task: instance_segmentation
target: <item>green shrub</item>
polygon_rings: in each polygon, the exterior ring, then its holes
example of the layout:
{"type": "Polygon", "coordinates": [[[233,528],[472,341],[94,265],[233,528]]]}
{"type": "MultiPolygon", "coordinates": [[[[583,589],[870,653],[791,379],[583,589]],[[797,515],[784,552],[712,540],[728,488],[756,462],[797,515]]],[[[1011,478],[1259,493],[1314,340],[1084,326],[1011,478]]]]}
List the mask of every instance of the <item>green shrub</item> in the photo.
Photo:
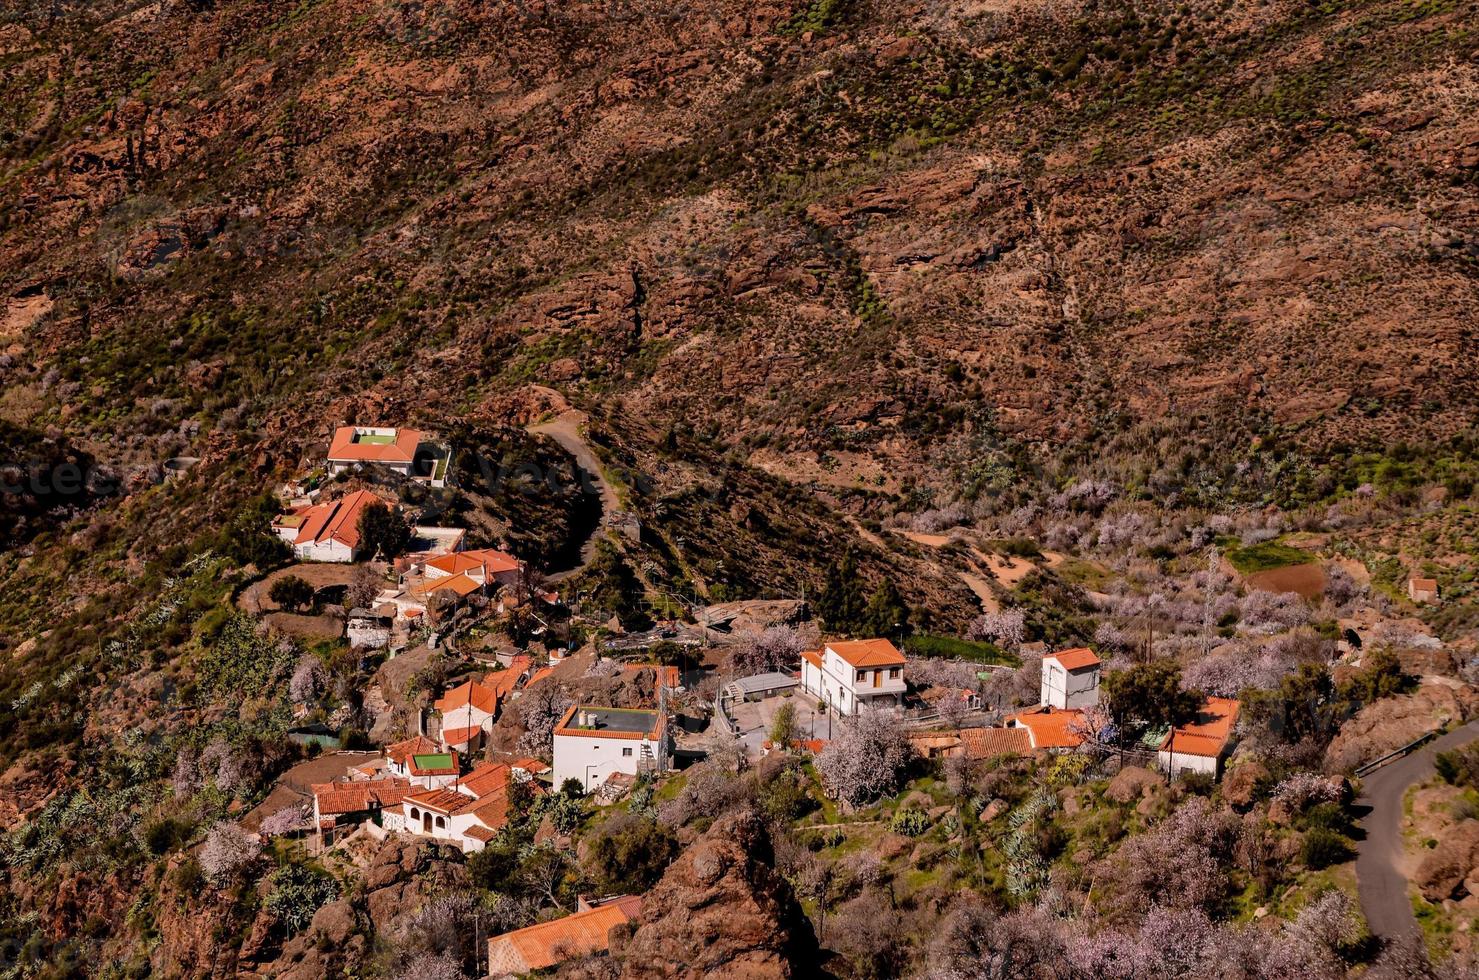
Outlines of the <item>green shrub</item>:
{"type": "Polygon", "coordinates": [[[274,581],[268,592],[270,600],[284,609],[293,610],[301,609],[312,603],[314,596],[314,588],[302,578],[294,575],[286,575],[274,581]]]}
{"type": "Polygon", "coordinates": [[[988,642],[980,642],[929,634],[910,636],[904,643],[905,651],[913,656],[965,660],[980,664],[1014,666],[1020,665],[1020,659],[988,642]]]}
{"type": "Polygon", "coordinates": [[[932,825],[928,814],[924,810],[912,807],[908,807],[899,810],[895,815],[891,823],[891,827],[895,832],[907,837],[917,837],[927,832],[932,825]]]}
{"type": "Polygon", "coordinates": [[[618,814],[608,820],[588,843],[586,869],[607,893],[641,893],[655,884],[669,864],[679,853],[678,841],[673,832],[653,819],[627,814],[618,814]]]}
{"type": "Polygon", "coordinates": [[[1301,860],[1309,869],[1318,870],[1349,860],[1354,855],[1354,849],[1350,840],[1341,834],[1318,826],[1305,834],[1301,849],[1301,860]]]}
{"type": "Polygon", "coordinates": [[[178,848],[188,841],[193,831],[193,824],[187,819],[176,817],[164,816],[145,825],[142,834],[145,845],[153,855],[163,855],[178,848]]]}
{"type": "Polygon", "coordinates": [[[314,867],[288,864],[278,869],[272,876],[272,890],[265,903],[266,909],[278,918],[291,936],[306,928],[319,908],[338,897],[339,889],[337,881],[330,875],[314,867]]]}

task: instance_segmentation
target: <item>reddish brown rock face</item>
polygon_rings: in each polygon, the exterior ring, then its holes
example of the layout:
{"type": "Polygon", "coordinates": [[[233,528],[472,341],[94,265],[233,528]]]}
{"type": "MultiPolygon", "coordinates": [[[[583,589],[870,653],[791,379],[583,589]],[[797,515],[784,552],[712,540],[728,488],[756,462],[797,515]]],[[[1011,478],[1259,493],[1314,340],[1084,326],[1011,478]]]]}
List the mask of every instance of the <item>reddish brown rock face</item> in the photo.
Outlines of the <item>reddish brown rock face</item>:
{"type": "Polygon", "coordinates": [[[695,978],[721,976],[759,980],[811,975],[818,958],[816,940],[789,886],[769,863],[770,844],[761,820],[750,812],[723,818],[688,848],[646,896],[633,933],[612,945],[624,978],[695,978]]]}

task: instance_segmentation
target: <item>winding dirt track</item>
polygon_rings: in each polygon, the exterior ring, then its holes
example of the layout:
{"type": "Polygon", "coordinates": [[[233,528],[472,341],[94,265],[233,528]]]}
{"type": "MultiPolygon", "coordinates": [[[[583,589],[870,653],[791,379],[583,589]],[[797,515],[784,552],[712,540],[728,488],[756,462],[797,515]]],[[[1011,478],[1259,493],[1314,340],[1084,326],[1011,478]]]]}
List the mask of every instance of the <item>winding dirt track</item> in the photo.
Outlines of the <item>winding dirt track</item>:
{"type": "Polygon", "coordinates": [[[585,414],[575,409],[568,409],[551,420],[528,426],[529,432],[548,436],[573,456],[584,477],[594,484],[599,493],[602,519],[596,523],[586,541],[582,544],[579,565],[547,576],[546,581],[552,583],[571,576],[582,570],[593,560],[597,542],[605,530],[607,520],[622,509],[620,500],[614,488],[606,479],[599,459],[584,438],[581,428],[588,418],[585,414]]]}

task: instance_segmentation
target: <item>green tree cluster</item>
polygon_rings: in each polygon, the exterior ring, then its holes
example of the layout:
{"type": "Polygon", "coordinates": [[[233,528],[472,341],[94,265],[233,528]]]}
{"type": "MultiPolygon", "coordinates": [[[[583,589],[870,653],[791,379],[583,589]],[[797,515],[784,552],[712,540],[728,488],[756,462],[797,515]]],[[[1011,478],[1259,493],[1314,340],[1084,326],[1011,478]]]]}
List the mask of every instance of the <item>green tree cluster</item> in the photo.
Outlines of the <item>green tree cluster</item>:
{"type": "Polygon", "coordinates": [[[855,636],[902,638],[911,632],[911,611],[892,578],[886,578],[870,594],[859,572],[856,550],[848,548],[840,559],[829,563],[822,591],[817,600],[817,611],[827,629],[834,632],[855,636]]]}

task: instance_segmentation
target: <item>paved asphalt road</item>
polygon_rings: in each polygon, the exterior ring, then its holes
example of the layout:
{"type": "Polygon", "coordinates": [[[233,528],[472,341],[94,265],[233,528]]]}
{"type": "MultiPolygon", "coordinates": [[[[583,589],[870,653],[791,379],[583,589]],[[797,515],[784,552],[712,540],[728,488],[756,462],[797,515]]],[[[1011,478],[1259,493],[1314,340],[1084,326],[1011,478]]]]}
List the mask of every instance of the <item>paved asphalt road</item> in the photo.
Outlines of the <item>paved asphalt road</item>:
{"type": "Polygon", "coordinates": [[[1363,778],[1363,794],[1356,805],[1370,809],[1361,822],[1367,836],[1359,842],[1356,867],[1361,905],[1371,933],[1387,941],[1421,936],[1408,893],[1408,881],[1399,868],[1403,845],[1401,830],[1404,794],[1410,786],[1434,774],[1433,759],[1437,752],[1450,750],[1479,737],[1479,719],[1441,737],[1408,756],[1390,764],[1363,778]]]}

